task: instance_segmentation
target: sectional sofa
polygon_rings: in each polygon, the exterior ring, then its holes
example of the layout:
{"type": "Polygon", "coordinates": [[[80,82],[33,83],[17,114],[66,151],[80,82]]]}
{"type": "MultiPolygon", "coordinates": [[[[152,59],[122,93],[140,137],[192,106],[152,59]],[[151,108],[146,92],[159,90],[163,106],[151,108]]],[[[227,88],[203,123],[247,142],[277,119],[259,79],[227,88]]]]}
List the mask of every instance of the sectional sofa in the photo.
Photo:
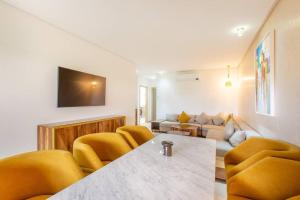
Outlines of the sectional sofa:
{"type": "MultiPolygon", "coordinates": [[[[182,123],[184,124],[196,126],[198,127],[198,136],[211,139],[215,139],[217,142],[217,147],[216,152],[217,156],[222,157],[228,152],[244,140],[248,139],[252,137],[261,137],[261,135],[242,120],[238,117],[232,115],[226,115],[221,113],[217,115],[213,116],[203,113],[199,115],[190,115],[190,120],[186,123],[182,123]],[[233,122],[234,130],[232,135],[226,137],[226,123],[231,119],[233,122]]],[[[166,133],[171,130],[171,126],[182,124],[178,120],[178,114],[167,114],[166,119],[161,121],[159,125],[159,130],[166,133]]]]}

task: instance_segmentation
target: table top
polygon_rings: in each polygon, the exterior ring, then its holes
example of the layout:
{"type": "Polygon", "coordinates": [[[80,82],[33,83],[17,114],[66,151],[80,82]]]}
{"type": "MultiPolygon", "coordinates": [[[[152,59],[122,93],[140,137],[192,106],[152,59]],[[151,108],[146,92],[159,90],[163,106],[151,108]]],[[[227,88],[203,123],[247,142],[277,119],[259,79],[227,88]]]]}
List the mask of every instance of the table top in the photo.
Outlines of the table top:
{"type": "Polygon", "coordinates": [[[95,200],[99,199],[114,200],[125,200],[144,199],[149,200],[162,199],[183,200],[185,199],[190,200],[197,199],[214,200],[214,194],[215,169],[216,151],[216,142],[213,140],[200,138],[180,136],[176,135],[160,134],[151,140],[100,169],[62,191],[51,197],[50,200],[95,200]],[[173,142],[173,157],[167,157],[162,155],[162,148],[161,141],[168,140],[173,142]]]}
{"type": "Polygon", "coordinates": [[[187,129],[195,130],[193,129],[197,130],[198,128],[198,126],[191,125],[187,124],[178,124],[170,126],[173,128],[180,129],[184,129],[189,130],[187,129]]]}

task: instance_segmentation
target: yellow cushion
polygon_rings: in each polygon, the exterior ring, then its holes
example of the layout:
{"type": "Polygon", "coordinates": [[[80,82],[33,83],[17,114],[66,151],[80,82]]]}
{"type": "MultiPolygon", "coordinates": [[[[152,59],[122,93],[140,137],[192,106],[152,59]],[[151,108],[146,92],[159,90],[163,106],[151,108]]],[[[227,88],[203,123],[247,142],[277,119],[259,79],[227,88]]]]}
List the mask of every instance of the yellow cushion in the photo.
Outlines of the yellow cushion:
{"type": "Polygon", "coordinates": [[[46,200],[52,196],[50,195],[40,195],[38,196],[32,197],[25,200],[46,200]]]}
{"type": "Polygon", "coordinates": [[[178,117],[178,121],[181,123],[187,123],[189,121],[190,117],[188,114],[183,111],[178,117]]]}

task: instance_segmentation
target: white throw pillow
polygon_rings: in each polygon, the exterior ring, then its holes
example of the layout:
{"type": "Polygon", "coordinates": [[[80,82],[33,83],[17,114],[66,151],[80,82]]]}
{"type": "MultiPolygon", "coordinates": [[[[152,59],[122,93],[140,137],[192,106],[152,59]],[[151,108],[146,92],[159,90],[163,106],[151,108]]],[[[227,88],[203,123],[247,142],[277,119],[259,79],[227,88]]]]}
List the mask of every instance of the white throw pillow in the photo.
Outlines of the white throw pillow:
{"type": "Polygon", "coordinates": [[[189,123],[194,123],[195,121],[195,119],[196,115],[190,115],[189,114],[190,118],[188,122],[189,123]]]}
{"type": "Polygon", "coordinates": [[[166,114],[166,119],[167,121],[176,122],[178,117],[178,115],[176,114],[166,114]]]}
{"type": "Polygon", "coordinates": [[[242,143],[242,142],[246,140],[246,135],[245,131],[237,131],[230,137],[229,141],[232,146],[235,147],[242,143]]]}
{"type": "Polygon", "coordinates": [[[201,124],[206,124],[207,123],[209,119],[208,115],[204,114],[206,113],[201,113],[201,114],[196,116],[195,118],[195,122],[201,124]]]}
{"type": "Polygon", "coordinates": [[[223,115],[224,114],[220,113],[217,115],[212,117],[212,118],[214,125],[220,126],[224,124],[225,120],[224,121],[223,115]]]}
{"type": "Polygon", "coordinates": [[[229,140],[230,136],[231,137],[235,130],[234,129],[234,124],[233,120],[229,120],[225,127],[224,131],[225,135],[225,140],[229,140]]]}

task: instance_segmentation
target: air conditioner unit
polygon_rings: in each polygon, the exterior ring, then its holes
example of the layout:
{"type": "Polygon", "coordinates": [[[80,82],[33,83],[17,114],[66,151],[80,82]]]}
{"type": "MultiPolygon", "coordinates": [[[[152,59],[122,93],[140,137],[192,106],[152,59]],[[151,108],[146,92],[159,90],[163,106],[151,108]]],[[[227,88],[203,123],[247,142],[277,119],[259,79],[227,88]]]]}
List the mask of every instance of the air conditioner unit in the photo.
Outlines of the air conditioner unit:
{"type": "Polygon", "coordinates": [[[180,73],[177,73],[176,78],[177,81],[198,81],[199,79],[199,74],[195,73],[182,72],[178,72],[180,73]]]}

